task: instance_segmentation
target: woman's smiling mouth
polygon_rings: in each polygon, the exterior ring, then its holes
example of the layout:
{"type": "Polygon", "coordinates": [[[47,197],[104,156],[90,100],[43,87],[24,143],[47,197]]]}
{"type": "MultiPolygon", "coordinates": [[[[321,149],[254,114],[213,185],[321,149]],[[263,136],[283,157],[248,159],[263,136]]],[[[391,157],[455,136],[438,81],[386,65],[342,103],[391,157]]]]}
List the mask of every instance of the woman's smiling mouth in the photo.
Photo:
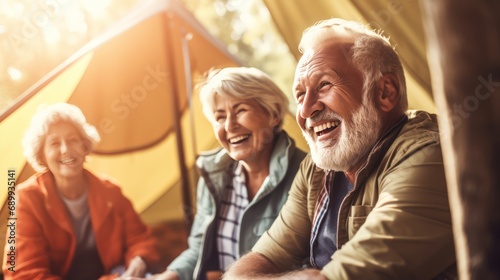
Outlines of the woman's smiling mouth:
{"type": "Polygon", "coordinates": [[[61,159],[59,162],[62,164],[66,165],[70,165],[76,162],[76,159],[74,158],[63,158],[65,159],[61,159]]]}
{"type": "Polygon", "coordinates": [[[241,135],[228,139],[228,142],[231,144],[238,144],[243,142],[251,136],[248,134],[244,135],[241,135]]]}

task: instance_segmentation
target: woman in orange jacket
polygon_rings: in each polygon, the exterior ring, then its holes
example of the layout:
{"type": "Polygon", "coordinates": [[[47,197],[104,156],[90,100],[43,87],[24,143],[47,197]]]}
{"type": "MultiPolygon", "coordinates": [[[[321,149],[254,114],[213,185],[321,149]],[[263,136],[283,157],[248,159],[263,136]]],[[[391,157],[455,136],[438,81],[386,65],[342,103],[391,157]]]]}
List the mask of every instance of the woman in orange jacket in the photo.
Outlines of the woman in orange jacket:
{"type": "Polygon", "coordinates": [[[18,200],[16,207],[17,220],[15,244],[6,243],[5,254],[11,251],[10,246],[14,246],[16,255],[15,267],[10,266],[9,262],[4,262],[3,269],[5,279],[113,279],[119,275],[117,268],[125,266],[126,270],[121,275],[142,277],[159,259],[156,243],[147,226],[143,223],[130,202],[112,182],[97,177],[83,167],[86,157],[90,152],[94,143],[100,140],[97,130],[87,122],[83,114],[76,106],[65,103],[58,103],[49,106],[35,114],[23,140],[24,153],[31,166],[38,172],[26,181],[18,185],[16,196],[18,200]]]}

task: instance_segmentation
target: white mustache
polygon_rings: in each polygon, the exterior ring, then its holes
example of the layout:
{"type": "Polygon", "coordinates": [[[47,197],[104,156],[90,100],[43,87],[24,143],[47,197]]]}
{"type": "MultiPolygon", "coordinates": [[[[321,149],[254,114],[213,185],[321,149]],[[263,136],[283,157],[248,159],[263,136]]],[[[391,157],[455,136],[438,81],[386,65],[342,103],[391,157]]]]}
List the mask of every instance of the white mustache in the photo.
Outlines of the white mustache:
{"type": "Polygon", "coordinates": [[[319,113],[305,120],[305,127],[309,129],[311,129],[314,124],[323,121],[333,120],[342,122],[342,117],[338,114],[335,112],[331,110],[325,109],[319,113]]]}

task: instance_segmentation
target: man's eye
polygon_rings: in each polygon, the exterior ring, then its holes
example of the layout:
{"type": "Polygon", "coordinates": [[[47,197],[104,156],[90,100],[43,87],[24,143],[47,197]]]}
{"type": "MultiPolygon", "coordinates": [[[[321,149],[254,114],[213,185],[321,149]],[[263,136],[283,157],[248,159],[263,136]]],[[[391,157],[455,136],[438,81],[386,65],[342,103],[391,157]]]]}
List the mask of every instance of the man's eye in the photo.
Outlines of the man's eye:
{"type": "Polygon", "coordinates": [[[296,93],[295,97],[296,101],[300,103],[302,100],[305,94],[305,92],[300,92],[296,93]]]}
{"type": "Polygon", "coordinates": [[[332,84],[330,82],[324,81],[320,83],[319,89],[321,90],[327,88],[329,88],[332,84]]]}

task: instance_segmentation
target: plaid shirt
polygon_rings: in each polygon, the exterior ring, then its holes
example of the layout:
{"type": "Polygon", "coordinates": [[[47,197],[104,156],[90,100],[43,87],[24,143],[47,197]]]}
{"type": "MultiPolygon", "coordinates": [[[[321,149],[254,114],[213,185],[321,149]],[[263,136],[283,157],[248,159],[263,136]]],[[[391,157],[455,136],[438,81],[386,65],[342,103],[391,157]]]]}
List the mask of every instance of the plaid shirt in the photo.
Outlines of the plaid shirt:
{"type": "Polygon", "coordinates": [[[222,199],[221,209],[218,216],[217,247],[219,254],[219,268],[224,271],[227,270],[228,266],[237,260],[239,252],[238,246],[239,242],[238,237],[241,217],[249,203],[247,193],[245,177],[241,163],[238,163],[231,185],[226,186],[225,196],[222,199]]]}

